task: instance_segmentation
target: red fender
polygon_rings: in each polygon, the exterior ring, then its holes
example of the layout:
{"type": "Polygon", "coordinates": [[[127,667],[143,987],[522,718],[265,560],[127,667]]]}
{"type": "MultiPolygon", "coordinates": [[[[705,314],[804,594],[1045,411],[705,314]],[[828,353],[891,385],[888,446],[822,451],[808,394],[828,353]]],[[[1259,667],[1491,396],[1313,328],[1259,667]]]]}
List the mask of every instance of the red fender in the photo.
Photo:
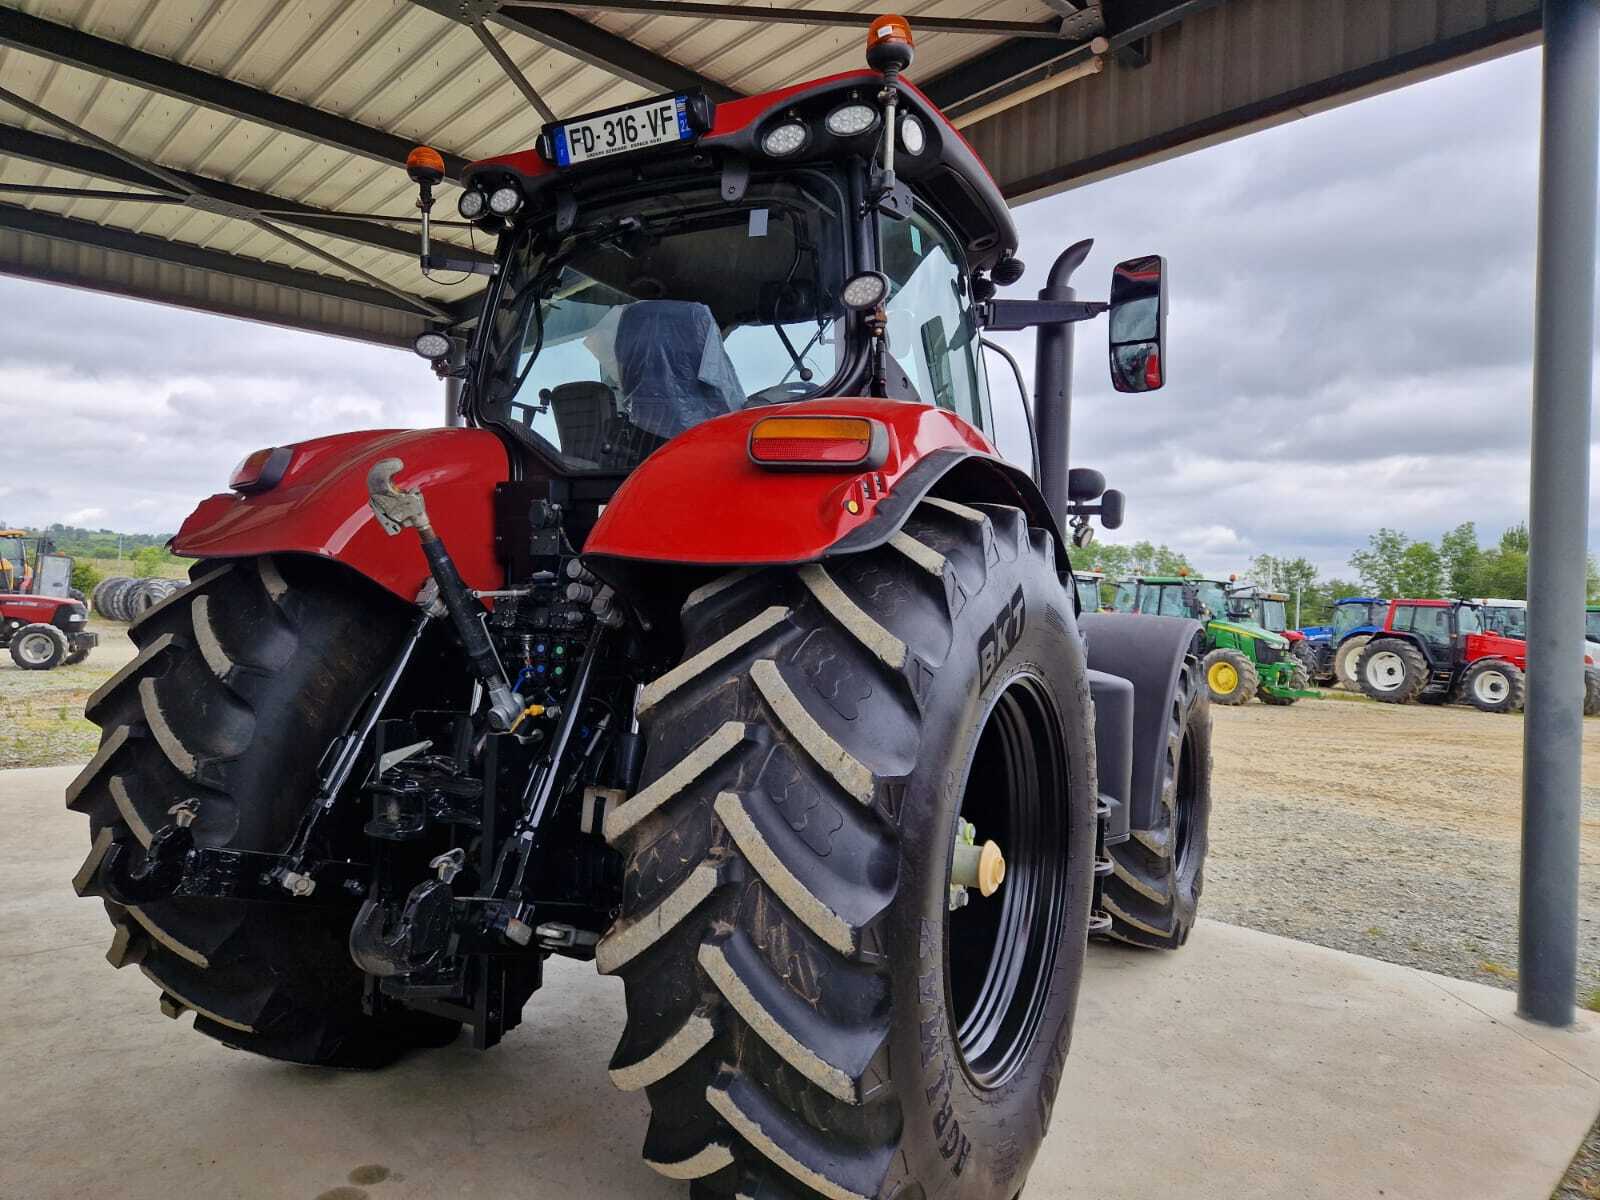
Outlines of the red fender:
{"type": "Polygon", "coordinates": [[[1527,668],[1527,646],[1526,641],[1492,633],[1468,633],[1465,638],[1464,652],[1467,666],[1471,666],[1481,659],[1496,658],[1508,661],[1519,670],[1525,672],[1527,668]]]}
{"type": "Polygon", "coordinates": [[[942,451],[993,456],[998,452],[982,434],[954,413],[922,404],[877,399],[845,398],[749,408],[699,424],[649,456],[619,488],[585,543],[584,555],[707,566],[797,563],[816,560],[894,505],[895,488],[919,465],[942,451]],[[748,456],[750,427],[765,417],[785,414],[865,416],[883,423],[889,432],[887,457],[880,470],[773,470],[755,465],[748,456]]]}
{"type": "Polygon", "coordinates": [[[414,532],[386,536],[368,504],[367,473],[374,461],[395,456],[405,463],[395,480],[398,486],[423,488],[431,522],[445,541],[468,587],[490,589],[502,586],[504,573],[493,554],[493,492],[496,484],[509,478],[507,454],[499,439],[489,431],[468,429],[368,430],[298,442],[280,483],[254,495],[218,494],[205,499],[185,521],[171,543],[173,553],[196,558],[231,558],[280,553],[312,554],[342,562],[410,603],[430,573],[414,532]]]}

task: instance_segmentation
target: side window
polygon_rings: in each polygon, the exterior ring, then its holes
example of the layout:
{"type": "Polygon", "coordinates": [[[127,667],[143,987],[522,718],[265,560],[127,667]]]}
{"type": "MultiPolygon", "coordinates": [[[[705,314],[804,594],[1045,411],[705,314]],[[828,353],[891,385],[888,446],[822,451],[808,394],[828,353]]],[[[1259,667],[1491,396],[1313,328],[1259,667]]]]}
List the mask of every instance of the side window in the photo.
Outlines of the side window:
{"type": "Polygon", "coordinates": [[[1409,631],[1413,629],[1415,607],[1410,605],[1401,605],[1396,608],[1392,629],[1399,631],[1409,631]]]}
{"type": "Polygon", "coordinates": [[[1127,613],[1135,610],[1137,591],[1137,584],[1132,582],[1122,582],[1117,585],[1112,605],[1114,611],[1127,613]]]}
{"type": "Polygon", "coordinates": [[[1158,615],[1183,617],[1188,615],[1181,585],[1170,585],[1161,588],[1161,601],[1158,615]]]}
{"type": "Polygon", "coordinates": [[[887,304],[889,348],[924,402],[954,411],[976,427],[988,429],[987,390],[984,368],[978,354],[978,328],[961,271],[961,253],[950,238],[920,211],[904,221],[880,218],[880,265],[892,284],[887,304]]]}
{"type": "MultiPolygon", "coordinates": [[[[1457,608],[1459,629],[1462,634],[1469,634],[1481,632],[1484,624],[1479,619],[1479,610],[1472,606],[1464,605],[1457,608]]],[[[1499,621],[1490,621],[1491,625],[1496,626],[1495,632],[1506,632],[1504,628],[1499,628],[1499,621]]],[[[1489,610],[1492,614],[1495,610],[1489,610]]]]}

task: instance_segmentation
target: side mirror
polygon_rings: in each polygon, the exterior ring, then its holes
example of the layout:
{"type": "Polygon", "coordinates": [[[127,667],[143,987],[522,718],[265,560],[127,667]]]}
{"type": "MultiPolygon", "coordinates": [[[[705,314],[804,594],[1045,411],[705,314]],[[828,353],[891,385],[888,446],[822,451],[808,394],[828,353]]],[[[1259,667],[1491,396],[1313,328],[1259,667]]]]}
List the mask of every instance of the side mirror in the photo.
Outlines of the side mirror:
{"type": "Polygon", "coordinates": [[[1125,512],[1125,494],[1117,489],[1107,489],[1100,497],[1100,518],[1102,527],[1108,530],[1117,530],[1123,523],[1125,512]]]}
{"type": "Polygon", "coordinates": [[[1106,490],[1106,482],[1104,474],[1091,468],[1070,468],[1068,475],[1068,499],[1073,503],[1088,503],[1100,497],[1106,490]]]}
{"type": "Polygon", "coordinates": [[[1167,302],[1165,260],[1158,254],[1123,261],[1113,270],[1109,306],[1110,373],[1114,387],[1120,392],[1143,392],[1160,389],[1164,383],[1164,345],[1167,302]]]}

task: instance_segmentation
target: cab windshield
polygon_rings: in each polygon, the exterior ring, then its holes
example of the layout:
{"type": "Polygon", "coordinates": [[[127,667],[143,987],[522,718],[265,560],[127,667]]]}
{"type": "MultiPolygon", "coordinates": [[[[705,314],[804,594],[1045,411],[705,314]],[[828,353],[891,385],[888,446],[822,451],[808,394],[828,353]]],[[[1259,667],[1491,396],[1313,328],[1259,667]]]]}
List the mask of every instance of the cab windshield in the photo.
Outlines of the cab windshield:
{"type": "Polygon", "coordinates": [[[1284,632],[1287,628],[1286,610],[1285,601],[1277,599],[1260,599],[1257,606],[1257,621],[1265,629],[1275,632],[1284,632]]]}
{"type": "Polygon", "coordinates": [[[1498,606],[1485,606],[1481,611],[1483,626],[1487,631],[1508,637],[1526,639],[1526,609],[1520,607],[1498,606]]]}
{"type": "Polygon", "coordinates": [[[25,545],[22,539],[11,537],[0,537],[0,592],[19,590],[27,574],[25,555],[25,545]]]}
{"type": "Polygon", "coordinates": [[[742,200],[728,204],[715,186],[642,196],[581,212],[573,229],[561,235],[536,227],[520,233],[507,254],[480,346],[474,385],[475,407],[482,420],[508,428],[558,455],[567,469],[628,470],[667,440],[703,421],[755,404],[801,399],[820,393],[844,365],[844,321],[837,299],[847,266],[843,194],[829,175],[811,173],[751,184],[742,200]]]}
{"type": "Polygon", "coordinates": [[[1382,623],[1384,606],[1361,604],[1342,604],[1335,606],[1333,617],[1333,630],[1336,635],[1341,635],[1359,626],[1382,623]]]}

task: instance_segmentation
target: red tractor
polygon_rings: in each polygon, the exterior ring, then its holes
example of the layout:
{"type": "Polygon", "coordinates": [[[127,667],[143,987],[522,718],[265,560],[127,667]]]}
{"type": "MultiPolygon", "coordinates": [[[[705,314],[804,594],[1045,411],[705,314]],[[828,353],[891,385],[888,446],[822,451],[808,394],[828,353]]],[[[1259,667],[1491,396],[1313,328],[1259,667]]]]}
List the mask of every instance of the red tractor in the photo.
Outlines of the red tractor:
{"type": "Polygon", "coordinates": [[[46,670],[83,661],[98,642],[98,635],[87,631],[88,607],[70,588],[71,560],[47,555],[45,542],[22,530],[0,530],[0,646],[7,647],[15,665],[25,670],[46,670]],[[46,567],[62,567],[51,581],[46,579],[46,567]],[[60,589],[61,595],[46,594],[46,587],[60,589]],[[35,547],[30,561],[29,546],[35,547]]]}
{"type": "Polygon", "coordinates": [[[1480,606],[1477,602],[1430,599],[1391,600],[1382,626],[1361,652],[1356,673],[1360,687],[1370,697],[1388,703],[1428,702],[1445,704],[1460,696],[1483,712],[1509,712],[1522,707],[1527,647],[1524,639],[1485,630],[1480,606]]]}
{"type": "MultiPolygon", "coordinates": [[[[140,655],[90,702],[105,738],[67,797],[89,820],[92,849],[75,886],[106,904],[115,965],[138,963],[170,1017],[192,1010],[198,1032],[274,1059],[361,1067],[452,1040],[464,1024],[483,1048],[516,1026],[551,954],[577,958],[625,981],[627,1022],[609,1069],[617,1086],[648,1093],[647,1163],[706,1196],[946,1196],[1007,1200],[1019,1193],[1051,1118],[1090,934],[1176,949],[1193,929],[1208,840],[1210,718],[1193,620],[1078,614],[1064,526],[1121,511],[1121,497],[1066,467],[1071,324],[1109,311],[1113,381],[1136,393],[1162,384],[1163,262],[1151,256],[1116,269],[1109,303],[1078,301],[1067,280],[1089,246],[1064,252],[1037,301],[994,297],[1021,276],[1016,229],[998,188],[951,123],[901,74],[913,55],[904,20],[881,18],[869,39],[870,68],[714,106],[695,93],[661,97],[549,125],[535,149],[470,166],[458,210],[499,242],[495,266],[471,334],[426,333],[417,347],[460,381],[463,428],[351,433],[257,451],[183,523],[173,549],[201,560],[188,587],[130,627],[140,655]],[[984,330],[1037,327],[1038,476],[997,455],[996,408],[1027,429],[1022,395],[991,395],[980,348],[984,330]]],[[[442,165],[423,149],[408,164],[427,212],[442,165]]]]}

